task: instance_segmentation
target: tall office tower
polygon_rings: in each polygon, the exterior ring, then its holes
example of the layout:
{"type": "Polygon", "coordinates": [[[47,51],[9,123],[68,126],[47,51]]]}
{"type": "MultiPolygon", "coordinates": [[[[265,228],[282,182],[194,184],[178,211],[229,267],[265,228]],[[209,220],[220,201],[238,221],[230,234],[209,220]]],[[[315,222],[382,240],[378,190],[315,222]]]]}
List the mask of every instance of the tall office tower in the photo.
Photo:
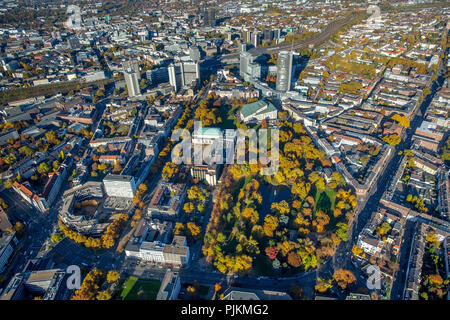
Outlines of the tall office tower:
{"type": "Polygon", "coordinates": [[[124,71],[131,69],[136,72],[139,72],[139,62],[135,59],[131,59],[122,63],[122,67],[124,71]]]}
{"type": "Polygon", "coordinates": [[[273,39],[279,39],[281,35],[281,30],[279,29],[274,29],[273,32],[273,39]]]}
{"type": "Polygon", "coordinates": [[[137,96],[141,94],[139,84],[140,76],[139,72],[137,72],[130,68],[128,68],[125,72],[124,70],[124,75],[127,87],[129,97],[132,97],[137,96]]]}
{"type": "Polygon", "coordinates": [[[247,81],[249,81],[257,79],[259,80],[261,77],[261,65],[257,63],[252,63],[247,66],[247,72],[248,73],[244,74],[244,79],[247,81]]]}
{"type": "Polygon", "coordinates": [[[199,63],[191,61],[182,62],[169,65],[169,82],[176,92],[183,87],[187,85],[191,85],[194,82],[196,86],[200,78],[200,74],[199,63]]]}
{"type": "Polygon", "coordinates": [[[273,36],[274,32],[273,31],[269,29],[265,29],[264,31],[263,29],[263,39],[267,41],[271,41],[273,40],[273,36]]]}
{"type": "Polygon", "coordinates": [[[241,41],[245,43],[250,44],[252,43],[252,36],[254,32],[253,30],[245,29],[241,31],[241,41]]]}
{"type": "Polygon", "coordinates": [[[181,62],[176,64],[172,64],[168,67],[169,75],[169,80],[170,84],[174,89],[176,93],[182,86],[182,66],[181,62]]]}
{"type": "Polygon", "coordinates": [[[252,63],[254,58],[249,52],[245,51],[242,51],[240,55],[240,75],[243,79],[244,75],[248,72],[248,66],[252,63]]]}
{"type": "Polygon", "coordinates": [[[281,51],[278,55],[277,71],[276,90],[283,92],[289,91],[291,87],[291,82],[293,66],[293,62],[292,53],[287,51],[281,51]]]}
{"type": "Polygon", "coordinates": [[[186,62],[182,62],[183,78],[183,86],[191,86],[194,82],[196,87],[200,78],[200,70],[199,65],[197,62],[193,61],[184,61],[186,62]]]}
{"type": "Polygon", "coordinates": [[[262,33],[259,31],[255,31],[252,36],[252,43],[254,47],[258,47],[261,43],[262,39],[262,33]]]}
{"type": "Polygon", "coordinates": [[[216,26],[216,8],[204,8],[203,13],[203,25],[206,26],[212,27],[216,26]]]}

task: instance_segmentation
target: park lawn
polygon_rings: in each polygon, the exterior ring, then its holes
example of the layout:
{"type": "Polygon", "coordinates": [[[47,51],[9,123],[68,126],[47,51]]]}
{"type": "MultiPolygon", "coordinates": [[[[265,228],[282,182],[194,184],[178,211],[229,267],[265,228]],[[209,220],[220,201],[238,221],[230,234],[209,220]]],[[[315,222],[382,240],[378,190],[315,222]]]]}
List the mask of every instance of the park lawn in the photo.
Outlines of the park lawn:
{"type": "Polygon", "coordinates": [[[233,197],[233,199],[236,199],[241,189],[246,187],[245,186],[250,182],[250,180],[256,177],[255,173],[250,175],[242,176],[234,185],[232,188],[231,193],[231,194],[233,197]]]}
{"type": "Polygon", "coordinates": [[[325,213],[325,211],[329,211],[326,213],[332,213],[332,212],[335,208],[335,198],[337,193],[335,190],[328,188],[324,189],[326,190],[321,191],[317,190],[314,201],[315,203],[315,209],[316,211],[320,209],[322,209],[325,213]],[[329,205],[324,201],[325,199],[327,203],[328,202],[327,197],[330,201],[329,205]],[[328,207],[328,210],[324,210],[324,206],[328,207]],[[321,193],[325,193],[324,197],[321,193]]]}
{"type": "Polygon", "coordinates": [[[155,300],[161,284],[161,282],[157,280],[139,280],[139,278],[131,276],[126,282],[125,280],[125,286],[121,294],[122,300],[155,300]],[[138,293],[143,291],[142,296],[138,293]]]}

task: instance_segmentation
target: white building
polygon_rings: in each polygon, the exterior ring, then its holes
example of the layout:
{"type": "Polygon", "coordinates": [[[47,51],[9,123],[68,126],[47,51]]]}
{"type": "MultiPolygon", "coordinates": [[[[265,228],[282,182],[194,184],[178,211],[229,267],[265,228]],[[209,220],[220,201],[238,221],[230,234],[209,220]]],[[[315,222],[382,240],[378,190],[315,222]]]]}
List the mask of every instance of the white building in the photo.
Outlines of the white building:
{"type": "Polygon", "coordinates": [[[381,252],[383,246],[377,238],[368,236],[363,234],[358,237],[358,240],[357,245],[365,252],[371,255],[374,255],[381,252]]]}
{"type": "Polygon", "coordinates": [[[141,245],[139,252],[140,254],[140,258],[147,261],[164,263],[164,256],[163,252],[166,245],[158,242],[143,242],[141,245]]]}
{"type": "Polygon", "coordinates": [[[106,192],[108,196],[113,197],[129,198],[133,198],[135,194],[136,190],[136,184],[133,176],[123,175],[108,174],[103,180],[103,184],[106,192]]]}
{"type": "Polygon", "coordinates": [[[291,87],[292,76],[293,70],[293,56],[292,52],[282,51],[278,53],[277,73],[276,86],[276,90],[284,92],[289,91],[291,87]]]}
{"type": "Polygon", "coordinates": [[[129,97],[133,97],[141,95],[139,84],[140,77],[139,72],[133,70],[129,68],[125,71],[124,72],[124,76],[126,83],[129,97]]]}
{"type": "Polygon", "coordinates": [[[177,91],[186,86],[190,86],[193,83],[197,84],[200,78],[200,71],[198,62],[188,61],[183,61],[183,62],[172,64],[168,67],[170,85],[177,91]]]}

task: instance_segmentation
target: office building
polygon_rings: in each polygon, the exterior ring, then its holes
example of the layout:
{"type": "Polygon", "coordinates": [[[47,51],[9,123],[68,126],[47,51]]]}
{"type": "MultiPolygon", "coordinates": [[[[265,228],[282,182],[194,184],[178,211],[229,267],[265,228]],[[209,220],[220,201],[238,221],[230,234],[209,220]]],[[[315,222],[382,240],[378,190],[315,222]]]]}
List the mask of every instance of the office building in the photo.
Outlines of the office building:
{"type": "Polygon", "coordinates": [[[171,64],[168,69],[169,73],[169,81],[171,86],[173,87],[176,92],[183,86],[182,81],[183,76],[182,75],[182,63],[178,63],[176,64],[171,64]]]}
{"type": "Polygon", "coordinates": [[[108,174],[103,180],[104,188],[108,196],[112,197],[129,198],[133,198],[135,194],[136,190],[136,186],[135,181],[133,176],[123,175],[108,174]]]}
{"type": "Polygon", "coordinates": [[[274,32],[273,31],[269,29],[265,29],[264,31],[263,29],[263,39],[267,41],[272,41],[274,36],[274,32]]]}
{"type": "Polygon", "coordinates": [[[241,33],[241,41],[248,44],[251,44],[252,40],[252,36],[254,32],[254,30],[244,29],[241,33]]]}
{"type": "Polygon", "coordinates": [[[170,271],[172,270],[167,270],[158,293],[157,296],[156,300],[176,300],[180,291],[181,285],[179,276],[178,272],[170,271]]]}
{"type": "Polygon", "coordinates": [[[250,52],[244,51],[240,53],[240,75],[243,79],[244,77],[244,75],[247,74],[248,66],[252,63],[253,63],[254,56],[249,53],[250,52]]]}
{"type": "Polygon", "coordinates": [[[128,68],[125,72],[124,70],[124,75],[127,87],[128,92],[128,96],[131,97],[139,96],[141,93],[139,85],[140,77],[140,75],[138,71],[137,72],[130,68],[128,68]]]}
{"type": "Polygon", "coordinates": [[[170,84],[174,89],[176,91],[180,90],[183,86],[189,86],[193,84],[196,86],[200,78],[200,74],[199,63],[192,61],[185,61],[187,62],[182,62],[170,65],[168,70],[169,72],[169,80],[170,84]]]}
{"type": "Polygon", "coordinates": [[[243,42],[239,43],[239,52],[242,52],[247,51],[248,47],[248,44],[243,42]]]}
{"type": "Polygon", "coordinates": [[[247,72],[248,73],[244,74],[244,80],[249,81],[249,82],[252,80],[259,80],[261,77],[261,65],[257,63],[252,63],[247,66],[247,72]]]}
{"type": "Polygon", "coordinates": [[[202,181],[206,181],[208,184],[212,186],[216,186],[219,178],[222,167],[223,166],[215,164],[210,166],[204,165],[200,165],[192,166],[190,170],[190,171],[192,178],[194,178],[202,181]]]}
{"type": "Polygon", "coordinates": [[[196,62],[192,61],[182,62],[183,74],[183,86],[189,86],[193,84],[197,85],[198,81],[200,78],[200,71],[199,64],[196,62]]]}
{"type": "Polygon", "coordinates": [[[216,26],[216,8],[205,8],[203,11],[203,25],[205,26],[212,27],[216,26]]]}
{"type": "Polygon", "coordinates": [[[222,300],[293,300],[287,293],[279,291],[253,289],[245,288],[229,287],[224,291],[222,300]]]}
{"type": "Polygon", "coordinates": [[[146,73],[147,80],[152,84],[155,85],[162,83],[170,82],[169,81],[169,71],[167,67],[162,67],[156,69],[148,70],[146,73]]]}
{"type": "Polygon", "coordinates": [[[15,232],[9,233],[4,233],[0,232],[0,273],[2,272],[8,261],[14,251],[15,247],[18,242],[15,236],[15,232]]]}
{"type": "Polygon", "coordinates": [[[0,300],[30,300],[36,297],[40,297],[44,300],[64,300],[68,298],[70,292],[67,287],[66,284],[67,275],[65,271],[61,269],[53,269],[51,270],[43,270],[23,272],[15,275],[11,280],[0,297],[0,300]]]}
{"type": "Polygon", "coordinates": [[[285,92],[290,90],[291,86],[293,66],[293,56],[291,52],[281,51],[278,55],[277,71],[276,90],[278,91],[285,92]]]}
{"type": "Polygon", "coordinates": [[[128,71],[126,70],[130,69],[136,72],[139,72],[139,62],[135,59],[130,59],[128,60],[123,62],[122,65],[123,71],[128,71]]]}
{"type": "Polygon", "coordinates": [[[252,35],[252,43],[254,47],[256,47],[260,46],[263,38],[263,35],[261,31],[255,31],[252,35]]]}
{"type": "Polygon", "coordinates": [[[274,29],[273,32],[273,39],[275,39],[275,40],[280,38],[281,34],[281,30],[279,29],[274,29]]]}

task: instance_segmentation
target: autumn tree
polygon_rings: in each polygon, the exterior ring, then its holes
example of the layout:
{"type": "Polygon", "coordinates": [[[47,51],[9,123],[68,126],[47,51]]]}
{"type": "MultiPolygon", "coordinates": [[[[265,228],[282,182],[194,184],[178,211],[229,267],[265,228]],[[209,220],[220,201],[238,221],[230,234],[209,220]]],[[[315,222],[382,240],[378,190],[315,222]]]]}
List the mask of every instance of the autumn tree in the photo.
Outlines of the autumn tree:
{"type": "Polygon", "coordinates": [[[97,294],[96,299],[99,300],[109,300],[113,297],[112,296],[109,290],[103,290],[105,291],[101,291],[97,294]]]}
{"type": "Polygon", "coordinates": [[[332,288],[332,279],[326,279],[318,277],[317,280],[315,287],[315,290],[321,293],[328,291],[328,289],[332,288]]]}
{"type": "Polygon", "coordinates": [[[390,118],[394,120],[403,127],[406,128],[408,128],[410,125],[410,120],[405,116],[403,116],[399,114],[395,114],[390,118]]]}
{"type": "Polygon", "coordinates": [[[117,281],[119,279],[120,275],[120,273],[118,271],[114,270],[110,270],[107,275],[107,280],[109,283],[113,283],[117,281]]]}
{"type": "Polygon", "coordinates": [[[184,211],[189,214],[193,212],[195,209],[194,204],[191,202],[186,202],[183,207],[184,211]]]}
{"type": "Polygon", "coordinates": [[[189,232],[190,236],[194,239],[198,239],[198,238],[200,235],[201,231],[200,227],[195,224],[196,223],[190,222],[188,223],[187,224],[187,229],[189,232]]]}
{"type": "Polygon", "coordinates": [[[289,252],[287,261],[289,265],[290,265],[295,268],[297,268],[301,266],[302,265],[302,261],[298,254],[294,251],[290,251],[292,252],[289,252]]]}
{"type": "Polygon", "coordinates": [[[333,279],[335,280],[339,287],[343,288],[341,289],[346,289],[348,286],[356,281],[356,278],[352,272],[348,270],[344,269],[336,269],[333,275],[333,279]]]}
{"type": "Polygon", "coordinates": [[[97,297],[98,291],[102,282],[104,281],[104,273],[101,269],[93,268],[86,276],[83,282],[78,290],[76,290],[72,300],[93,300],[97,297]]]}
{"type": "Polygon", "coordinates": [[[274,216],[270,215],[266,215],[265,220],[264,218],[264,223],[263,227],[264,235],[268,237],[273,237],[273,234],[276,229],[277,229],[278,225],[278,219],[274,216]]]}
{"type": "Polygon", "coordinates": [[[175,164],[172,162],[170,161],[166,163],[162,171],[162,177],[166,179],[169,179],[175,176],[176,172],[177,174],[179,170],[179,167],[175,164]]]}
{"type": "Polygon", "coordinates": [[[360,256],[363,254],[363,249],[356,245],[353,245],[352,249],[352,253],[355,255],[360,256]]]}
{"type": "Polygon", "coordinates": [[[275,247],[266,247],[265,252],[267,256],[268,256],[270,260],[274,260],[277,256],[278,252],[278,249],[275,247]]]}
{"type": "Polygon", "coordinates": [[[21,237],[24,235],[25,231],[25,227],[23,223],[21,222],[16,222],[14,226],[14,229],[18,236],[21,237]]]}
{"type": "Polygon", "coordinates": [[[392,146],[398,145],[401,141],[401,139],[398,135],[394,133],[394,134],[384,136],[383,138],[382,136],[382,140],[392,146]]]}

